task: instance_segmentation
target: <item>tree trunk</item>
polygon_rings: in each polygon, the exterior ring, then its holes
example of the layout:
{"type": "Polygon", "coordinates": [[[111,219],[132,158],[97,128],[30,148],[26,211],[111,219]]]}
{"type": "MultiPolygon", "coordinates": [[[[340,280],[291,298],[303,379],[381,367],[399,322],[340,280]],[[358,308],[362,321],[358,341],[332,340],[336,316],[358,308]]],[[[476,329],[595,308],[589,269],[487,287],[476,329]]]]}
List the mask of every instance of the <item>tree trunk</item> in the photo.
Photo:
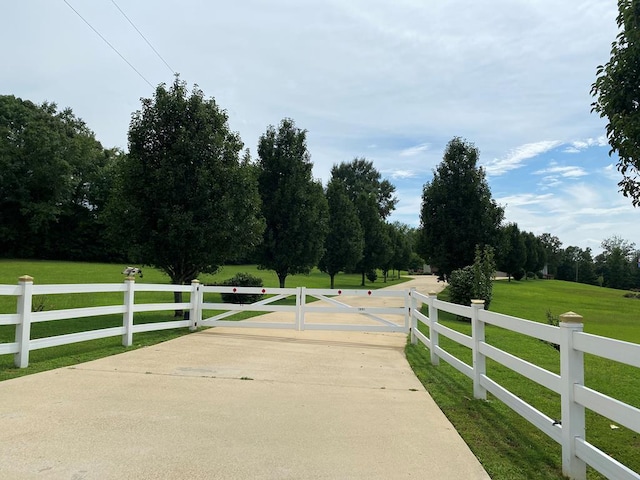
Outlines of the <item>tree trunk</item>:
{"type": "MultiPolygon", "coordinates": [[[[181,303],[183,298],[182,292],[174,292],[174,303],[181,303]]],[[[183,317],[184,313],[183,310],[179,309],[181,310],[175,310],[174,313],[174,317],[183,317]]]]}
{"type": "Polygon", "coordinates": [[[361,273],[361,278],[362,278],[361,282],[361,286],[365,286],[365,273],[363,270],[361,273]]]}
{"type": "Polygon", "coordinates": [[[330,289],[334,289],[334,280],[335,274],[330,274],[330,289]]]}
{"type": "Polygon", "coordinates": [[[284,274],[277,273],[277,274],[279,281],[279,287],[281,288],[285,288],[285,280],[287,275],[286,273],[284,274]]]}

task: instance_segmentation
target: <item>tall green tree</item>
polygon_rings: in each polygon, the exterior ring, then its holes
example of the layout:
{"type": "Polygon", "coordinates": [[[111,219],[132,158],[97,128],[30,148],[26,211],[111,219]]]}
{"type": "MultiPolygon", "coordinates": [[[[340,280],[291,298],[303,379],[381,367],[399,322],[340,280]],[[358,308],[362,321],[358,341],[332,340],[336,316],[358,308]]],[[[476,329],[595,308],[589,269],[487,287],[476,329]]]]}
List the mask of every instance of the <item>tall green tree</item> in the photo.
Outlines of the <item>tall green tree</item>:
{"type": "Polygon", "coordinates": [[[510,223],[501,228],[501,234],[503,238],[501,245],[501,250],[498,256],[498,268],[507,273],[509,282],[514,275],[519,280],[517,276],[518,271],[525,268],[527,260],[527,250],[525,242],[525,235],[519,229],[517,223],[510,223]]]}
{"type": "Polygon", "coordinates": [[[582,249],[576,246],[569,246],[565,249],[561,250],[560,255],[560,259],[557,270],[557,279],[562,280],[590,284],[597,284],[597,276],[595,272],[595,265],[590,248],[582,249]]]}
{"type": "Polygon", "coordinates": [[[328,207],[321,183],[312,178],[312,164],[306,143],[306,130],[298,129],[292,119],[284,118],[277,128],[269,126],[264,134],[260,137],[258,147],[258,177],[259,189],[266,225],[262,246],[258,250],[259,264],[262,268],[274,270],[278,276],[281,289],[285,286],[286,277],[291,274],[308,273],[312,267],[316,266],[323,253],[324,243],[328,228],[328,207]]]}
{"type": "Polygon", "coordinates": [[[330,288],[334,288],[335,275],[341,271],[353,271],[358,263],[362,259],[364,246],[364,234],[358,216],[358,212],[348,196],[343,182],[337,179],[330,179],[326,191],[326,195],[328,202],[329,219],[328,224],[328,232],[325,243],[324,254],[319,263],[319,269],[330,276],[330,288]]]}
{"type": "Polygon", "coordinates": [[[526,259],[524,269],[528,272],[536,273],[542,270],[546,262],[546,255],[544,247],[540,239],[531,232],[523,232],[523,236],[526,250],[526,259]]]}
{"type": "Polygon", "coordinates": [[[75,116],[69,107],[59,112],[55,103],[38,104],[8,95],[1,95],[0,103],[0,256],[78,260],[102,260],[107,249],[99,219],[104,202],[100,201],[98,192],[114,158],[113,152],[104,149],[84,122],[75,116]]]}
{"type": "Polygon", "coordinates": [[[623,178],[618,184],[623,194],[631,198],[634,206],[640,205],[640,182],[638,178],[640,163],[640,102],[640,30],[640,0],[618,0],[618,9],[617,24],[620,31],[611,47],[611,58],[605,65],[597,66],[596,79],[591,88],[591,94],[596,98],[592,105],[592,110],[608,120],[606,131],[611,150],[610,155],[614,153],[618,155],[617,167],[623,178]]]}
{"type": "Polygon", "coordinates": [[[333,166],[331,173],[332,177],[343,182],[348,196],[356,208],[364,236],[365,241],[362,259],[358,262],[356,269],[361,275],[361,286],[365,285],[366,274],[383,266],[390,256],[390,241],[387,229],[385,225],[385,219],[394,209],[398,199],[394,196],[395,188],[387,179],[382,179],[380,174],[371,161],[361,158],[356,158],[350,162],[343,162],[333,166]]]}
{"type": "Polygon", "coordinates": [[[635,272],[637,268],[635,244],[624,239],[618,236],[612,236],[602,241],[601,245],[603,252],[596,258],[598,271],[604,277],[604,285],[610,288],[623,289],[627,289],[638,286],[633,284],[636,277],[635,272]]]}
{"type": "Polygon", "coordinates": [[[448,144],[445,150],[443,160],[434,171],[432,180],[424,184],[421,212],[421,239],[418,251],[431,265],[438,268],[439,273],[447,276],[454,270],[473,264],[476,246],[495,246],[497,239],[497,233],[505,212],[493,199],[482,167],[478,166],[479,151],[473,144],[455,136],[448,144]]]}
{"type": "Polygon", "coordinates": [[[395,208],[398,200],[395,196],[395,187],[388,180],[383,179],[379,171],[373,166],[373,162],[369,161],[364,158],[356,158],[350,162],[341,162],[340,164],[334,165],[331,171],[332,178],[340,179],[343,183],[347,191],[349,198],[355,203],[358,198],[365,196],[374,200],[377,206],[378,212],[381,219],[385,220],[395,208]]]}
{"type": "MultiPolygon", "coordinates": [[[[174,284],[183,284],[197,278],[200,273],[213,273],[228,260],[256,247],[265,225],[260,213],[260,200],[254,176],[240,157],[243,145],[238,134],[229,130],[227,113],[219,107],[213,98],[205,98],[203,91],[196,87],[189,91],[186,84],[177,77],[168,88],[164,83],[157,87],[152,98],[142,99],[142,108],[132,114],[129,132],[129,153],[123,161],[110,204],[110,226],[122,243],[122,248],[138,261],[158,268],[166,273],[174,284]]],[[[180,301],[181,295],[177,292],[175,300],[180,301]]]]}
{"type": "Polygon", "coordinates": [[[362,195],[356,199],[355,203],[364,234],[365,241],[362,259],[358,263],[355,270],[361,274],[361,286],[365,286],[365,279],[368,274],[373,274],[377,268],[382,268],[389,256],[390,244],[390,240],[388,230],[384,221],[380,216],[377,200],[372,196],[362,195]]]}
{"type": "Polygon", "coordinates": [[[538,236],[541,246],[544,251],[544,257],[546,261],[547,269],[547,273],[551,275],[556,275],[559,262],[560,262],[560,253],[562,249],[562,243],[557,236],[553,236],[549,233],[544,233],[538,236]]]}
{"type": "MultiPolygon", "coordinates": [[[[392,255],[389,261],[388,266],[398,272],[398,279],[401,270],[408,270],[411,261],[413,250],[412,246],[411,229],[408,225],[396,221],[390,224],[389,225],[390,236],[392,248],[392,255]]],[[[387,272],[389,268],[386,269],[387,272]]]]}

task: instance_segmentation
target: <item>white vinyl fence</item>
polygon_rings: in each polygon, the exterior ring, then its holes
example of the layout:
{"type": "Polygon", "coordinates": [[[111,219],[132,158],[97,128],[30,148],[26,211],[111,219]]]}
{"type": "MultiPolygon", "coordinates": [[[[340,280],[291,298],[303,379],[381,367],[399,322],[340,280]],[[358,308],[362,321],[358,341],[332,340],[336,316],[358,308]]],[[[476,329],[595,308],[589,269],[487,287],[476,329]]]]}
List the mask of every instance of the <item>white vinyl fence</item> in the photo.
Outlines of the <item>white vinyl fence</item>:
{"type": "Polygon", "coordinates": [[[34,285],[32,277],[20,277],[18,286],[0,285],[0,296],[15,296],[17,305],[15,314],[0,314],[0,325],[15,325],[15,341],[10,343],[0,343],[0,354],[14,354],[16,367],[25,368],[29,363],[29,352],[38,349],[109,337],[121,336],[123,346],[132,346],[134,333],[179,328],[194,330],[200,326],[220,326],[244,328],[248,327],[322,330],[409,332],[409,298],[406,291],[395,291],[333,290],[298,288],[282,288],[203,286],[196,280],[190,285],[167,285],[136,283],[133,277],[127,279],[121,284],[82,284],[34,285]],[[40,338],[32,338],[31,326],[36,323],[104,315],[122,315],[122,322],[120,326],[40,338]],[[32,311],[34,296],[88,293],[97,294],[115,292],[122,293],[122,300],[115,305],[39,311],[32,311]],[[189,295],[189,302],[136,303],[136,294],[141,292],[182,292],[189,295]],[[217,293],[265,295],[269,298],[250,304],[216,303],[205,301],[205,294],[217,293]],[[144,312],[174,311],[183,310],[188,312],[186,319],[134,324],[134,314],[144,312]],[[368,298],[373,302],[377,299],[388,297],[403,299],[404,305],[399,307],[351,306],[337,299],[347,296],[368,298]],[[225,319],[243,311],[256,312],[276,312],[291,313],[291,321],[280,320],[276,322],[257,320],[234,321],[225,319]],[[323,318],[336,313],[369,318],[367,323],[333,323],[306,321],[316,314],[322,314],[323,318]],[[293,297],[295,305],[274,305],[278,301],[293,297]],[[306,297],[314,298],[330,305],[307,304],[306,297]],[[400,317],[399,323],[389,320],[389,316],[400,317]],[[211,311],[215,311],[211,317],[205,316],[211,311]]]}
{"type": "Polygon", "coordinates": [[[0,343],[0,354],[14,354],[16,367],[27,367],[31,350],[120,335],[124,346],[132,345],[134,334],[147,331],[178,328],[194,330],[200,326],[283,328],[299,330],[340,330],[411,333],[411,343],[421,342],[430,350],[431,362],[436,366],[441,358],[473,380],[474,397],[485,400],[488,391],[562,446],[563,473],[572,479],[585,480],[587,464],[611,479],[640,480],[640,476],[585,440],[585,407],[640,434],[640,410],[585,386],[583,357],[586,353],[640,368],[640,345],[584,333],[581,316],[572,313],[562,314],[560,326],[556,327],[483,310],[483,301],[474,301],[470,307],[439,301],[435,294],[423,295],[413,290],[333,290],[298,288],[291,289],[203,286],[196,280],[190,285],[137,284],[132,277],[120,284],[34,285],[32,277],[24,276],[16,286],[0,285],[0,295],[16,298],[16,313],[0,314],[0,326],[15,325],[15,342],[0,343]],[[485,328],[487,324],[560,345],[560,375],[548,371],[493,346],[485,341],[485,328]],[[561,420],[552,419],[492,380],[486,369],[487,357],[560,395],[561,420]],[[122,314],[122,325],[113,327],[43,338],[31,338],[31,325],[35,323],[96,316],[122,314]],[[119,292],[123,300],[114,305],[40,311],[32,311],[34,295],[54,295],[119,292]],[[250,305],[206,302],[204,295],[212,293],[259,294],[268,297],[250,305]],[[188,310],[186,319],[148,323],[133,323],[136,312],[188,310]],[[472,336],[465,335],[438,323],[439,310],[471,318],[472,336]],[[140,292],[179,292],[188,294],[189,302],[136,303],[136,294],[140,292]],[[226,319],[242,311],[289,313],[293,320],[276,322],[257,319],[231,321],[226,319]],[[470,349],[472,353],[472,365],[467,364],[440,347],[439,336],[444,336],[470,349]],[[400,306],[375,306],[376,299],[393,297],[400,306]],[[350,324],[341,314],[365,319],[350,324]],[[428,316],[420,313],[419,302],[428,305],[428,316]],[[418,330],[418,323],[428,326],[429,337],[418,330]],[[294,298],[289,305],[273,304],[287,298],[294,298]],[[343,301],[344,297],[361,306],[353,306],[343,301]],[[307,303],[307,296],[320,301],[307,303]]]}
{"type": "Polygon", "coordinates": [[[640,475],[587,442],[585,434],[585,407],[640,434],[640,410],[585,386],[583,357],[586,353],[640,368],[640,345],[584,333],[582,317],[572,312],[561,315],[559,327],[539,323],[484,310],[484,302],[474,300],[469,307],[439,301],[435,294],[423,295],[411,290],[412,317],[411,342],[415,344],[419,341],[430,350],[431,362],[435,366],[442,359],[473,380],[474,398],[485,399],[488,391],[562,446],[562,473],[572,479],[585,480],[587,464],[610,479],[639,480],[640,475]],[[560,346],[560,375],[541,368],[491,345],[485,341],[485,325],[493,325],[560,346]],[[544,414],[491,379],[486,369],[487,357],[560,395],[561,419],[557,421],[544,414]],[[438,323],[438,311],[448,312],[471,319],[472,336],[468,336],[438,323]],[[472,365],[466,364],[440,346],[440,336],[444,336],[470,349],[472,353],[472,365]],[[421,313],[417,307],[420,301],[428,305],[428,316],[421,313]],[[429,338],[421,333],[418,328],[419,322],[429,327],[429,338]]]}

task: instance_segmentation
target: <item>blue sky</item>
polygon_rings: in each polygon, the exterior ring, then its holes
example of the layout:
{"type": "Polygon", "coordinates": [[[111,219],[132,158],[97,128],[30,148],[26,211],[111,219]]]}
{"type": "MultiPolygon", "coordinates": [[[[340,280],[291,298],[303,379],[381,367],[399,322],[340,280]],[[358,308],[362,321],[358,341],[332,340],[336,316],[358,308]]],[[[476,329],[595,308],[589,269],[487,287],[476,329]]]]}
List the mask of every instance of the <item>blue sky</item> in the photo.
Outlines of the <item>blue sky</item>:
{"type": "Polygon", "coordinates": [[[522,230],[557,235],[564,244],[599,250],[601,240],[615,235],[640,244],[637,210],[618,191],[619,176],[605,140],[605,121],[590,112],[590,90],[597,66],[606,62],[616,33],[616,0],[589,0],[578,2],[508,0],[427,2],[422,0],[366,0],[208,2],[192,0],[66,0],[140,72],[141,77],[96,35],[63,0],[33,0],[3,4],[1,94],[12,94],[38,102],[53,101],[84,119],[104,146],[125,148],[130,114],[140,107],[140,97],[151,97],[155,84],[172,81],[172,69],[190,84],[196,83],[228,111],[231,125],[255,155],[257,139],[267,126],[289,116],[307,131],[315,175],[326,182],[332,165],[358,156],[368,158],[396,187],[400,202],[392,219],[418,226],[422,188],[441,159],[446,143],[456,135],[477,145],[495,199],[506,208],[506,221],[517,222],[522,230]],[[120,7],[163,57],[170,69],[148,46],[117,8],[120,7]]]}

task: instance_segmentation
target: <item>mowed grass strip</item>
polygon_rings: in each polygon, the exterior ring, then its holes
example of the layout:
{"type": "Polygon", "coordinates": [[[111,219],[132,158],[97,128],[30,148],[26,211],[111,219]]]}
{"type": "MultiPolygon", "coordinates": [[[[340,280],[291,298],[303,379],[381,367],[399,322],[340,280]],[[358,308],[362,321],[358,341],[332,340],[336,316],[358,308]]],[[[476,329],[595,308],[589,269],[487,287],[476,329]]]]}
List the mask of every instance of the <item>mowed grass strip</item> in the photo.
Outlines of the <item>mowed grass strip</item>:
{"type": "MultiPolygon", "coordinates": [[[[128,265],[77,262],[14,260],[0,260],[0,284],[15,285],[21,275],[32,275],[35,285],[42,284],[122,283],[125,277],[121,272],[128,265]]],[[[30,366],[24,369],[14,368],[12,355],[0,355],[0,381],[54,368],[67,366],[127,351],[121,344],[120,336],[30,351],[30,366]]],[[[122,322],[121,314],[36,323],[32,324],[31,335],[32,339],[120,326],[122,322]]],[[[123,298],[122,293],[85,294],[35,295],[33,299],[34,309],[51,310],[122,304],[123,298]]],[[[239,272],[248,273],[263,279],[265,287],[278,287],[279,283],[275,272],[259,269],[254,265],[223,266],[216,275],[200,275],[199,280],[204,284],[215,284],[232,277],[239,272]]],[[[134,334],[134,345],[128,349],[151,345],[190,333],[187,328],[167,330],[134,334]]],[[[329,276],[315,269],[308,275],[294,275],[287,277],[286,287],[329,288],[329,276]]],[[[136,277],[136,284],[170,284],[170,278],[159,270],[143,266],[143,278],[136,277]]],[[[173,310],[158,312],[138,312],[133,319],[136,324],[175,320],[173,310]]],[[[173,303],[173,292],[137,292],[136,303],[173,303]]],[[[336,288],[349,289],[360,288],[361,277],[357,274],[338,274],[336,278],[336,288]]],[[[16,313],[16,297],[0,296],[0,313],[16,313]]],[[[15,326],[0,326],[0,343],[13,342],[15,338],[15,326]]],[[[405,281],[401,279],[388,279],[386,285],[381,279],[373,283],[367,282],[365,289],[374,289],[405,281]]],[[[240,312],[229,319],[239,320],[261,314],[257,312],[240,312]]],[[[217,303],[221,301],[219,294],[207,294],[205,301],[217,303]]],[[[291,297],[278,303],[295,305],[295,299],[291,297]]],[[[189,294],[185,293],[182,301],[189,302],[189,294]]],[[[210,316],[216,312],[206,312],[210,316]]]]}
{"type": "MultiPolygon", "coordinates": [[[[490,394],[486,402],[474,399],[471,380],[441,360],[439,366],[431,366],[428,351],[423,345],[407,345],[406,355],[415,373],[482,463],[492,479],[561,479],[561,453],[559,445],[490,394]]],[[[584,332],[640,343],[640,300],[625,298],[623,291],[559,281],[530,281],[494,282],[494,295],[490,310],[546,324],[548,309],[555,316],[572,310],[584,316],[584,332]]],[[[640,375],[637,369],[585,354],[585,385],[640,409],[640,375]]],[[[634,470],[640,472],[640,435],[587,410],[586,419],[586,437],[588,441],[634,470]]],[[[551,371],[559,374],[559,352],[542,341],[488,325],[486,329],[486,342],[551,371]]],[[[560,400],[558,395],[488,359],[487,375],[553,419],[560,419],[560,400]]],[[[441,336],[441,347],[471,365],[471,351],[441,336]]],[[[439,319],[444,325],[466,334],[471,335],[471,325],[441,311],[439,319]]],[[[605,478],[589,467],[588,479],[605,478]]],[[[438,298],[448,300],[446,290],[438,298]]]]}

